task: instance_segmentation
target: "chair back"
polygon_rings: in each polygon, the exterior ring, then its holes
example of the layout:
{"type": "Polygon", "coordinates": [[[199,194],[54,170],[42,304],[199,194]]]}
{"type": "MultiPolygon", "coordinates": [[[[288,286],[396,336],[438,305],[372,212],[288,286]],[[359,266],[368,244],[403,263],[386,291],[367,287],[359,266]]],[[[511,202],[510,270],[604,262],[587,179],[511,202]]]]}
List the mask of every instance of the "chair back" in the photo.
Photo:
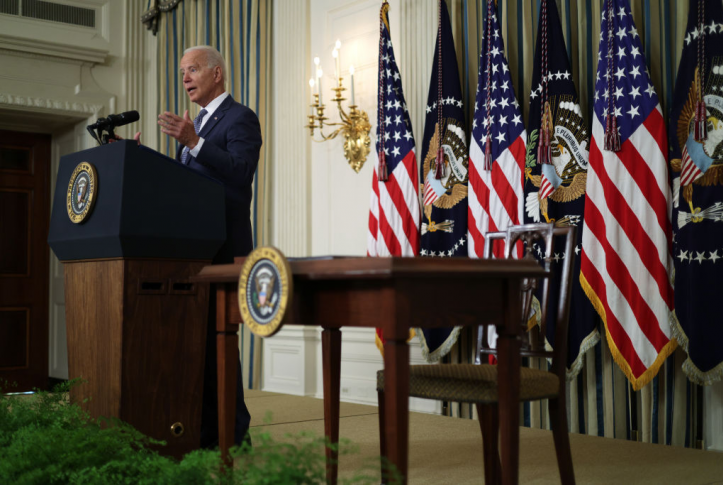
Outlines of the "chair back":
{"type": "MultiPolygon", "coordinates": [[[[546,276],[541,278],[526,278],[521,283],[522,327],[521,356],[552,358],[553,371],[563,377],[565,370],[567,351],[567,334],[572,271],[575,256],[574,251],[576,243],[576,226],[555,227],[553,223],[536,223],[508,227],[507,231],[487,233],[485,237],[484,258],[493,258],[493,252],[508,259],[515,255],[518,244],[523,246],[523,258],[537,260],[546,271],[546,276]],[[556,305],[554,336],[554,350],[546,342],[550,288],[553,277],[553,261],[562,261],[558,268],[559,277],[553,279],[560,284],[558,301],[551,303],[556,305]],[[504,251],[493,251],[495,245],[504,244],[504,251]]],[[[496,349],[489,343],[489,336],[494,327],[484,325],[479,328],[476,357],[476,363],[481,363],[483,355],[496,354],[496,349]]]]}

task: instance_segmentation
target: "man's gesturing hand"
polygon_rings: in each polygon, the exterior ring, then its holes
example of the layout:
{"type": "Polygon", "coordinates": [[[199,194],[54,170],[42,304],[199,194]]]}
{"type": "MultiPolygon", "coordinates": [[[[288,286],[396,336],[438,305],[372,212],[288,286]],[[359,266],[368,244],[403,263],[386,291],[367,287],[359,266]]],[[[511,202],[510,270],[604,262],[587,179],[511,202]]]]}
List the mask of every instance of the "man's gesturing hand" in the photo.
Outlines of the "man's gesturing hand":
{"type": "Polygon", "coordinates": [[[190,149],[194,148],[198,142],[199,138],[195,131],[194,125],[189,115],[188,110],[185,110],[183,118],[175,114],[167,111],[159,115],[158,119],[158,123],[161,127],[161,131],[177,140],[180,143],[190,149]]]}

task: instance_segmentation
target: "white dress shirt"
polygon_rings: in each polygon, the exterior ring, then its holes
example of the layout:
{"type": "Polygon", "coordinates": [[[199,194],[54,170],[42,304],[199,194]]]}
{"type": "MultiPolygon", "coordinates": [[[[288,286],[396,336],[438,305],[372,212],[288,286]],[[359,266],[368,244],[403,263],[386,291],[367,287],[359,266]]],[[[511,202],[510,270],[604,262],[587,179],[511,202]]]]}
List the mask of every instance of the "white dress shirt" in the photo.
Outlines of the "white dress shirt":
{"type": "MultiPolygon", "coordinates": [[[[224,92],[213,100],[204,108],[208,112],[204,116],[201,122],[199,129],[199,133],[200,133],[207,121],[225,99],[229,96],[229,92],[224,92]]],[[[199,136],[199,140],[194,148],[189,150],[189,154],[195,158],[197,157],[199,153],[204,142],[203,138],[199,136]]]]}

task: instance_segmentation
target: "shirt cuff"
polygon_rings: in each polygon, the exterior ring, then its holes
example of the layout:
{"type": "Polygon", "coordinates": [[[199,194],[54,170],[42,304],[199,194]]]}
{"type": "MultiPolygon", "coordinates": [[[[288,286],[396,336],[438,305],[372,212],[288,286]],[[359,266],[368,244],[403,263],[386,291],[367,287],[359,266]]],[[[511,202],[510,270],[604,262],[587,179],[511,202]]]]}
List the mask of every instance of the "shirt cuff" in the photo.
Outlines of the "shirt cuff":
{"type": "Polygon", "coordinates": [[[198,142],[194,148],[189,150],[190,155],[194,157],[195,158],[197,158],[203,144],[204,140],[203,138],[199,137],[199,141],[198,142]]]}

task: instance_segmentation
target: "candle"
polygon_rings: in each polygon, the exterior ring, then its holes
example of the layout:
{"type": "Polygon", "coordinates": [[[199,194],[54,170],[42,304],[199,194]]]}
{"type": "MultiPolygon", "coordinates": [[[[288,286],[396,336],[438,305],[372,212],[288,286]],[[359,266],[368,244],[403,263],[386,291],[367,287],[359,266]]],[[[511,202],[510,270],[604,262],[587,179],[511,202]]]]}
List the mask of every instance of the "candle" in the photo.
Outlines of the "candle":
{"type": "Polygon", "coordinates": [[[319,57],[315,57],[314,60],[315,67],[314,68],[316,75],[316,94],[319,94],[319,67],[320,61],[319,57]]]}
{"type": "Polygon", "coordinates": [[[335,60],[335,75],[336,79],[339,79],[339,54],[337,49],[332,50],[332,56],[335,60]]]}
{"type": "Polygon", "coordinates": [[[320,61],[319,57],[315,57],[314,60],[316,76],[316,94],[319,95],[319,105],[321,105],[320,81],[321,73],[320,65],[320,61]]]}
{"type": "Polygon", "coordinates": [[[322,98],[322,80],[323,72],[321,68],[320,68],[316,70],[317,78],[317,91],[319,99],[319,106],[323,105],[322,98]]]}
{"type": "Polygon", "coordinates": [[[353,65],[350,65],[349,69],[351,80],[350,78],[351,86],[351,105],[355,106],[355,101],[354,80],[354,74],[355,70],[353,65]]]}
{"type": "Polygon", "coordinates": [[[334,52],[335,51],[336,51],[336,55],[332,54],[336,59],[336,75],[337,81],[341,87],[341,82],[340,80],[341,76],[340,63],[340,57],[341,43],[339,39],[336,40],[334,52]]]}

